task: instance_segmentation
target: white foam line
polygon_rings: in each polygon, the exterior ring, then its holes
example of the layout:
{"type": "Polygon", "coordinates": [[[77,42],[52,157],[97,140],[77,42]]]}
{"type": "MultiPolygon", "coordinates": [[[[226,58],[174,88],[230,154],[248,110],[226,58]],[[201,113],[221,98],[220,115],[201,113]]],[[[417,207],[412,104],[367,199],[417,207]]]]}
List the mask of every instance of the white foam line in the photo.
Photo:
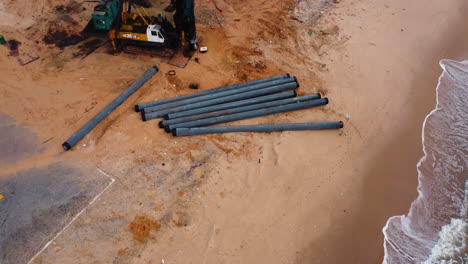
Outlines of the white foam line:
{"type": "MultiPolygon", "coordinates": [[[[442,108],[442,107],[439,101],[439,92],[441,85],[442,79],[447,75],[454,80],[452,76],[448,75],[444,61],[454,61],[447,59],[443,59],[439,61],[440,68],[442,68],[442,72],[438,79],[438,82],[436,88],[436,103],[434,108],[425,118],[422,127],[422,145],[423,155],[416,165],[418,176],[418,184],[417,188],[418,196],[411,204],[407,214],[403,215],[393,216],[388,219],[382,231],[384,235],[384,240],[383,244],[384,250],[384,255],[383,264],[389,264],[388,258],[389,254],[387,247],[387,243],[400,253],[404,253],[403,251],[399,250],[395,247],[394,243],[390,243],[388,236],[387,230],[389,229],[389,225],[392,219],[397,218],[401,221],[411,216],[413,212],[413,205],[418,204],[424,197],[421,187],[423,173],[420,170],[421,165],[427,160],[427,147],[425,143],[425,131],[426,125],[429,119],[442,108]]],[[[410,256],[405,253],[406,257],[410,256]]]]}
{"type": "Polygon", "coordinates": [[[90,201],[88,205],[75,216],[63,229],[59,232],[47,243],[45,245],[42,249],[33,256],[27,264],[29,264],[33,262],[46,248],[70,226],[81,214],[85,211],[103,194],[115,181],[115,179],[106,173],[101,170],[101,169],[97,168],[97,171],[103,175],[111,179],[111,182],[97,195],[90,201]]]}

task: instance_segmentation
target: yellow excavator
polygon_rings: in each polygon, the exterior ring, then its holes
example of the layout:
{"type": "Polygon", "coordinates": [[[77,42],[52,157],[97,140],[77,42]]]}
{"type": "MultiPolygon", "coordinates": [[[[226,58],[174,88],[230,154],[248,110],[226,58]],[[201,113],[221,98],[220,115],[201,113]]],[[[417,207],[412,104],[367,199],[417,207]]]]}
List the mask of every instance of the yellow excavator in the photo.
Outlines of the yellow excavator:
{"type": "Polygon", "coordinates": [[[137,4],[137,0],[102,0],[94,9],[91,22],[94,30],[101,31],[107,31],[113,47],[115,52],[119,52],[125,45],[140,45],[152,47],[165,47],[176,48],[184,45],[187,39],[192,50],[196,50],[198,46],[196,32],[194,10],[194,0],[172,0],[171,5],[175,8],[174,21],[175,27],[164,17],[159,14],[158,16],[151,16],[143,6],[137,4]]]}

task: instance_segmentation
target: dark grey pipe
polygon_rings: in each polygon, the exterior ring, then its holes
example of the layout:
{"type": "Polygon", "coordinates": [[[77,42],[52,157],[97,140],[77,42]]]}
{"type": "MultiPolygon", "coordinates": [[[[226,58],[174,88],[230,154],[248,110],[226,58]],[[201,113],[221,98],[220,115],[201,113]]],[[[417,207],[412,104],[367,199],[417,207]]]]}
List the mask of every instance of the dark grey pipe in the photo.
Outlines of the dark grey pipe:
{"type": "Polygon", "coordinates": [[[283,74],[285,75],[280,75],[266,78],[247,82],[242,83],[233,85],[226,86],[214,89],[199,92],[190,94],[183,95],[175,97],[164,99],[146,103],[135,105],[135,111],[138,112],[145,108],[154,106],[182,100],[196,97],[208,94],[217,93],[217,92],[226,91],[231,89],[235,89],[253,85],[274,80],[290,78],[290,74],[283,74]]]}
{"type": "Polygon", "coordinates": [[[167,120],[159,122],[159,127],[162,128],[169,125],[186,122],[197,120],[204,119],[211,117],[219,116],[250,111],[252,110],[276,106],[289,104],[297,102],[308,101],[318,99],[320,99],[320,94],[315,94],[298,97],[284,99],[257,104],[227,109],[219,111],[212,112],[206,113],[174,119],[167,120]]]}
{"type": "Polygon", "coordinates": [[[297,95],[295,91],[285,92],[281,93],[264,96],[249,99],[211,106],[173,113],[167,115],[166,119],[172,119],[184,117],[189,116],[216,111],[233,108],[260,103],[272,101],[289,98],[296,97],[297,95]]]}
{"type": "Polygon", "coordinates": [[[180,128],[175,128],[172,132],[174,136],[188,136],[208,134],[224,133],[241,132],[270,132],[293,131],[315,130],[336,129],[343,128],[343,124],[342,120],[337,122],[328,122],[306,123],[277,124],[265,125],[256,125],[234,126],[206,127],[180,128]]]}
{"type": "Polygon", "coordinates": [[[62,145],[65,150],[69,150],[80,140],[95,127],[113,111],[137,90],[148,80],[155,74],[158,72],[158,67],[154,66],[149,70],[141,77],[137,80],[126,90],[100,112],[92,119],[81,128],[72,136],[66,141],[62,145]]]}
{"type": "Polygon", "coordinates": [[[157,118],[163,117],[170,113],[173,113],[178,111],[182,111],[199,108],[207,106],[220,104],[230,102],[261,96],[280,92],[292,89],[296,89],[298,87],[298,83],[293,82],[268,88],[256,90],[239,94],[218,98],[212,100],[195,103],[171,108],[156,112],[147,113],[143,113],[142,116],[143,121],[145,121],[157,118]]]}
{"type": "Polygon", "coordinates": [[[244,87],[236,89],[232,89],[225,91],[219,92],[217,93],[204,95],[193,98],[186,99],[175,102],[145,108],[140,111],[146,113],[154,112],[189,104],[205,101],[237,94],[250,91],[261,89],[293,82],[297,83],[297,79],[294,77],[291,78],[281,79],[244,87]]]}
{"type": "Polygon", "coordinates": [[[313,100],[304,102],[300,102],[284,105],[254,110],[246,112],[239,113],[222,116],[214,117],[200,120],[192,121],[181,123],[176,124],[165,127],[166,132],[170,132],[176,128],[186,128],[207,126],[240,120],[268,115],[285,112],[303,109],[309,108],[317,106],[324,105],[328,104],[328,98],[323,98],[321,99],[313,100]]]}

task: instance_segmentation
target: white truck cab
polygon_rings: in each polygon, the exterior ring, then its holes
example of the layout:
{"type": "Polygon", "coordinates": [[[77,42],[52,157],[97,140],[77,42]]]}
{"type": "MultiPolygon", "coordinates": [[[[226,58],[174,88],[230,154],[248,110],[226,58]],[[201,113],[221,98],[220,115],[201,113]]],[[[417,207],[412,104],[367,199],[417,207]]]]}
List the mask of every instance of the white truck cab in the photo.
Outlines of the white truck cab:
{"type": "Polygon", "coordinates": [[[148,42],[161,43],[162,45],[165,41],[163,34],[161,32],[161,26],[159,25],[148,25],[147,28],[147,36],[148,42]]]}

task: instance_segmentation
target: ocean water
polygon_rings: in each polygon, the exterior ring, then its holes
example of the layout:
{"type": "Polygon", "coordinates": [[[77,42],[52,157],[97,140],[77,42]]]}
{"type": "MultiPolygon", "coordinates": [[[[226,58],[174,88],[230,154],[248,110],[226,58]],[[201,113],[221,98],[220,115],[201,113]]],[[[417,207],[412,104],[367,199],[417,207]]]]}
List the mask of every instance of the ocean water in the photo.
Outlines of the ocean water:
{"type": "Polygon", "coordinates": [[[459,62],[451,60],[443,60],[439,62],[443,70],[437,89],[437,106],[425,119],[422,136],[424,155],[417,165],[419,183],[418,188],[419,196],[412,204],[408,214],[400,216],[391,216],[383,230],[385,255],[383,264],[411,264],[415,263],[430,264],[434,263],[449,264],[468,264],[468,61],[459,62]]]}

